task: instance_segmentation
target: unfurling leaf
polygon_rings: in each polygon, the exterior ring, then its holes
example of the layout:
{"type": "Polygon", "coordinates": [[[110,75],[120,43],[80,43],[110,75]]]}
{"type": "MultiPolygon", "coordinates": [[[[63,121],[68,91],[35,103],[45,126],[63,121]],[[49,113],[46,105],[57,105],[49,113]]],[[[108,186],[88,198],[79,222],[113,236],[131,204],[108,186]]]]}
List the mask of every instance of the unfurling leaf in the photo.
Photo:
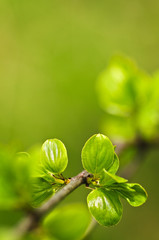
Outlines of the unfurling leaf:
{"type": "Polygon", "coordinates": [[[104,167],[106,170],[110,168],[113,163],[114,159],[114,148],[110,140],[105,136],[101,134],[97,134],[95,135],[94,135],[87,141],[82,150],[82,163],[84,168],[89,172],[95,174],[97,174],[101,172],[104,167]]]}
{"type": "Polygon", "coordinates": [[[44,179],[39,177],[40,178],[33,178],[32,181],[32,203],[31,201],[32,206],[37,207],[39,206],[50,197],[55,193],[55,190],[51,184],[51,183],[48,182],[44,179]]]}
{"type": "Polygon", "coordinates": [[[60,140],[56,139],[48,139],[50,140],[46,140],[42,146],[42,150],[41,159],[42,163],[46,170],[55,174],[58,174],[63,172],[67,166],[68,162],[67,152],[65,147],[63,143],[60,140]]]}
{"type": "Polygon", "coordinates": [[[99,185],[102,186],[106,186],[110,185],[114,183],[124,183],[128,181],[128,180],[113,174],[112,174],[104,169],[103,170],[100,174],[100,178],[99,185]]]}
{"type": "Polygon", "coordinates": [[[142,205],[147,199],[147,194],[145,190],[140,184],[134,183],[122,183],[118,185],[117,190],[122,197],[127,200],[129,204],[135,207],[142,205]]]}
{"type": "Polygon", "coordinates": [[[101,189],[96,189],[91,192],[88,196],[87,199],[88,207],[91,213],[96,220],[102,225],[107,226],[111,226],[116,224],[120,221],[122,214],[123,209],[117,192],[104,189],[100,188],[101,189]]]}

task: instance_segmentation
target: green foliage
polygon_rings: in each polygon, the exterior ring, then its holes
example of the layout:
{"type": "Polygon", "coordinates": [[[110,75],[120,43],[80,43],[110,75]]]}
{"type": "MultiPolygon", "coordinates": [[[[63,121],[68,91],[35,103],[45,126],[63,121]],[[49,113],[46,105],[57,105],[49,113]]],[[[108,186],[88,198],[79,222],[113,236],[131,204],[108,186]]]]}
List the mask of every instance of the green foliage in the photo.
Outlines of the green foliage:
{"type": "Polygon", "coordinates": [[[68,162],[67,153],[66,149],[64,145],[60,140],[56,139],[50,139],[45,141],[42,147],[42,162],[45,169],[53,173],[54,174],[58,174],[63,172],[67,166],[68,162]]]}
{"type": "Polygon", "coordinates": [[[154,76],[150,76],[141,70],[129,59],[122,57],[114,57],[110,62],[108,66],[104,72],[100,76],[97,83],[97,87],[99,99],[101,106],[107,115],[105,120],[103,123],[103,128],[106,133],[112,138],[116,140],[120,140],[124,141],[128,140],[132,140],[139,136],[146,140],[151,139],[157,136],[159,128],[158,122],[159,114],[159,88],[158,73],[154,76]]]}
{"type": "MultiPolygon", "coordinates": [[[[0,207],[6,207],[6,209],[18,208],[21,209],[32,209],[32,207],[38,207],[65,185],[69,183],[69,179],[65,178],[62,174],[66,167],[68,162],[66,149],[63,143],[56,139],[51,139],[44,142],[41,149],[38,148],[31,151],[31,154],[21,152],[19,153],[9,152],[5,150],[0,150],[0,158],[1,162],[0,167],[1,172],[0,179],[0,207]]],[[[119,167],[119,158],[115,152],[115,148],[109,139],[109,138],[102,134],[95,134],[87,141],[82,150],[82,162],[84,169],[88,170],[89,176],[86,180],[87,184],[91,186],[92,191],[87,198],[88,207],[90,212],[100,225],[111,226],[117,224],[121,218],[123,209],[120,201],[120,197],[124,198],[134,207],[139,206],[145,202],[147,198],[147,195],[145,191],[139,184],[133,183],[127,183],[127,179],[117,176],[116,173],[119,167]]],[[[48,215],[44,220],[42,225],[45,230],[41,239],[46,239],[77,240],[83,237],[90,223],[90,216],[87,210],[82,206],[78,204],[72,204],[74,205],[58,208],[48,215]]],[[[27,239],[33,239],[30,234],[27,239]]]]}
{"type": "Polygon", "coordinates": [[[145,190],[138,184],[131,183],[127,183],[126,184],[127,180],[119,176],[115,175],[118,169],[119,165],[119,159],[114,151],[114,147],[110,149],[113,150],[113,161],[112,159],[112,155],[104,154],[109,157],[103,158],[103,154],[98,154],[98,149],[102,153],[106,153],[108,148],[108,154],[110,151],[109,145],[106,144],[111,141],[108,138],[101,134],[97,134],[90,138],[87,142],[82,151],[82,158],[84,153],[86,152],[86,158],[82,159],[83,165],[85,169],[92,169],[93,176],[89,178],[89,183],[94,187],[95,185],[96,189],[91,192],[88,196],[87,201],[89,210],[95,219],[101,224],[105,226],[110,226],[116,224],[120,221],[122,214],[122,206],[120,202],[119,197],[120,196],[127,200],[132,206],[139,206],[145,202],[147,198],[147,194],[145,190]],[[94,170],[96,166],[96,163],[101,163],[100,167],[98,172],[94,170]],[[107,140],[103,145],[103,139],[107,140]],[[95,141],[96,138],[98,138],[98,141],[95,141]],[[92,164],[93,168],[90,168],[92,164]]]}
{"type": "Polygon", "coordinates": [[[64,171],[67,166],[68,161],[66,149],[64,145],[60,140],[56,139],[48,139],[50,140],[46,140],[42,146],[41,151],[41,155],[36,151],[35,150],[33,155],[36,160],[36,165],[35,163],[32,181],[32,205],[36,207],[40,205],[50,197],[65,184],[65,180],[61,173],[64,171]],[[40,157],[41,161],[37,161],[36,157],[40,157]]]}
{"type": "Polygon", "coordinates": [[[4,229],[0,229],[0,239],[3,240],[16,240],[17,238],[18,237],[14,234],[12,232],[9,228],[2,228],[4,229]]]}
{"type": "Polygon", "coordinates": [[[121,177],[114,175],[116,174],[111,174],[110,172],[105,170],[106,169],[103,169],[100,174],[100,181],[99,179],[100,186],[107,186],[112,184],[113,183],[122,183],[127,182],[127,179],[125,179],[121,177]]]}
{"type": "Polygon", "coordinates": [[[44,221],[43,225],[51,239],[54,237],[57,239],[64,240],[81,240],[84,235],[91,221],[91,218],[89,213],[85,206],[84,205],[75,203],[77,204],[74,204],[68,205],[61,207],[58,208],[48,215],[44,221]]]}
{"type": "Polygon", "coordinates": [[[111,226],[116,224],[120,221],[122,214],[122,207],[121,203],[119,199],[118,193],[114,191],[110,191],[102,188],[100,188],[92,191],[87,197],[88,207],[91,213],[98,222],[102,225],[107,226],[111,226]]]}
{"type": "Polygon", "coordinates": [[[147,198],[147,194],[143,187],[141,185],[134,183],[128,183],[124,184],[120,184],[117,186],[117,190],[123,198],[127,200],[129,203],[131,205],[135,207],[142,205],[146,200],[147,198]]]}
{"type": "Polygon", "coordinates": [[[114,151],[114,159],[112,164],[110,168],[108,169],[109,173],[115,174],[117,171],[119,167],[119,159],[116,153],[114,151]]]}
{"type": "Polygon", "coordinates": [[[47,181],[43,178],[37,177],[38,178],[33,178],[32,183],[32,194],[33,192],[32,199],[32,205],[36,207],[37,206],[38,206],[51,196],[55,193],[55,189],[53,189],[52,184],[47,181]]]}
{"type": "Polygon", "coordinates": [[[1,160],[0,168],[1,172],[0,181],[0,207],[13,208],[20,208],[24,207],[29,204],[31,206],[38,207],[58,190],[61,186],[65,184],[65,180],[60,173],[66,168],[67,164],[67,153],[65,148],[62,142],[56,139],[51,140],[47,140],[42,146],[42,150],[38,149],[34,151],[32,155],[23,152],[18,154],[6,151],[7,150],[0,151],[0,162],[1,160]],[[54,176],[54,172],[59,173],[54,176]],[[42,154],[39,152],[42,151],[42,154]]]}
{"type": "Polygon", "coordinates": [[[95,134],[97,135],[93,135],[86,143],[82,150],[82,159],[83,167],[89,172],[95,174],[100,173],[103,168],[107,169],[112,165],[114,157],[114,149],[112,144],[109,139],[105,136],[101,134],[95,134]]]}
{"type": "Polygon", "coordinates": [[[12,156],[11,156],[4,150],[0,149],[0,188],[0,208],[8,208],[15,207],[17,200],[18,196],[16,191],[14,181],[15,183],[15,177],[16,177],[13,172],[13,161],[14,163],[12,156]]]}
{"type": "Polygon", "coordinates": [[[5,149],[2,150],[0,154],[0,160],[1,162],[0,166],[1,170],[0,193],[1,198],[0,203],[0,208],[20,208],[27,204],[31,200],[30,196],[31,182],[30,175],[31,177],[31,160],[30,156],[26,153],[20,153],[16,154],[15,152],[8,151],[5,149]]]}

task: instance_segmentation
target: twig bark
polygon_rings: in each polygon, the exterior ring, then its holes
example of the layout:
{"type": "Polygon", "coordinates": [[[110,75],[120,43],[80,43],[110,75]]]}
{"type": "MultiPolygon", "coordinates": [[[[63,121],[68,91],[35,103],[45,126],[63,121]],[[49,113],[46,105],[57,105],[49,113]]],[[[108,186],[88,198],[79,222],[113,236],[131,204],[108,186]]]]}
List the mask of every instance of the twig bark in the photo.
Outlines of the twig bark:
{"type": "MultiPolygon", "coordinates": [[[[60,190],[41,207],[42,208],[32,210],[30,214],[19,223],[19,224],[14,230],[15,235],[17,240],[21,238],[23,236],[28,232],[38,227],[40,221],[52,210],[68,195],[81,185],[83,184],[87,184],[87,178],[91,175],[86,171],[82,171],[81,173],[71,179],[69,183],[60,190]]],[[[122,177],[130,178],[132,177],[139,167],[144,158],[142,157],[144,150],[151,146],[150,145],[150,144],[143,141],[136,141],[136,144],[135,144],[138,149],[139,150],[137,159],[136,159],[127,166],[120,172],[122,177]]],[[[119,153],[129,146],[129,145],[123,145],[119,147],[118,148],[118,153],[119,153]]],[[[129,144],[131,145],[132,143],[129,144]]]]}
{"type": "Polygon", "coordinates": [[[60,190],[51,198],[40,208],[33,210],[27,217],[23,219],[15,229],[14,232],[16,235],[17,239],[19,239],[23,236],[28,232],[36,228],[41,220],[52,210],[68,195],[81,185],[87,183],[87,178],[91,175],[86,171],[84,170],[79,174],[71,179],[69,183],[60,190]]]}

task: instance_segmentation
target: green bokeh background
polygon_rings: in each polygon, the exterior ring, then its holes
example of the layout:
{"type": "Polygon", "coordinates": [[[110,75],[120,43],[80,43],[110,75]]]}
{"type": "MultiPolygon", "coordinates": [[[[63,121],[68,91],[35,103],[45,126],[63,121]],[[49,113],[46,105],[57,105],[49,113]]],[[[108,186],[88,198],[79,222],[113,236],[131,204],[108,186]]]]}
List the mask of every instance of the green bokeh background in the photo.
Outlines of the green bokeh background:
{"type": "MultiPolygon", "coordinates": [[[[81,149],[86,140],[93,134],[101,131],[100,124],[103,113],[99,106],[95,86],[96,80],[107,64],[111,56],[117,53],[123,53],[135,59],[140,67],[151,73],[157,70],[158,66],[159,46],[159,0],[118,0],[35,0],[0,0],[0,120],[0,142],[18,145],[21,151],[25,151],[32,145],[43,142],[48,138],[59,138],[64,142],[68,150],[69,164],[66,175],[71,176],[78,173],[82,168],[80,160],[81,149]]],[[[159,151],[148,153],[145,163],[136,175],[133,180],[142,183],[149,193],[149,201],[140,208],[132,208],[125,203],[123,219],[119,225],[111,228],[105,228],[97,226],[87,239],[120,239],[124,240],[139,239],[145,239],[157,240],[159,236],[158,219],[159,207],[158,181],[159,151]]],[[[65,202],[78,201],[86,201],[82,199],[89,191],[81,188],[71,195],[65,202]]],[[[3,225],[13,223],[18,216],[8,213],[1,213],[0,221],[3,225]]]]}

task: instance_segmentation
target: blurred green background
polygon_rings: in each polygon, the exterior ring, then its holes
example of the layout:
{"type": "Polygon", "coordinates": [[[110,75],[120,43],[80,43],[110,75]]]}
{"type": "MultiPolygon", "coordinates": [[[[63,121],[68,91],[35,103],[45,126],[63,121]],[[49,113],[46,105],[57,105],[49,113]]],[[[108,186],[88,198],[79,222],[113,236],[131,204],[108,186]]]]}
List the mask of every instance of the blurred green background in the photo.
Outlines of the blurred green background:
{"type": "MultiPolygon", "coordinates": [[[[15,0],[0,0],[0,120],[0,142],[8,144],[17,144],[22,152],[35,144],[44,142],[48,138],[59,138],[64,142],[68,150],[69,160],[69,165],[66,175],[71,176],[78,173],[82,168],[80,160],[81,149],[86,140],[93,134],[101,131],[100,124],[103,113],[99,106],[95,86],[96,80],[107,64],[111,56],[117,53],[123,53],[135,59],[138,65],[150,73],[154,72],[158,67],[159,45],[159,33],[158,29],[159,21],[159,1],[155,0],[118,0],[102,0],[98,1],[92,0],[44,0],[25,1],[15,0]]],[[[159,151],[153,151],[148,154],[144,164],[133,180],[139,182],[147,189],[149,196],[148,202],[142,207],[135,209],[125,204],[123,219],[119,225],[111,228],[105,228],[97,226],[87,239],[131,239],[148,239],[157,240],[159,236],[158,222],[159,202],[158,184],[159,151]]],[[[89,191],[81,188],[71,195],[65,202],[82,201],[89,191]]],[[[3,213],[3,217],[8,215],[3,213]]],[[[1,217],[0,222],[4,222],[1,217]]]]}

